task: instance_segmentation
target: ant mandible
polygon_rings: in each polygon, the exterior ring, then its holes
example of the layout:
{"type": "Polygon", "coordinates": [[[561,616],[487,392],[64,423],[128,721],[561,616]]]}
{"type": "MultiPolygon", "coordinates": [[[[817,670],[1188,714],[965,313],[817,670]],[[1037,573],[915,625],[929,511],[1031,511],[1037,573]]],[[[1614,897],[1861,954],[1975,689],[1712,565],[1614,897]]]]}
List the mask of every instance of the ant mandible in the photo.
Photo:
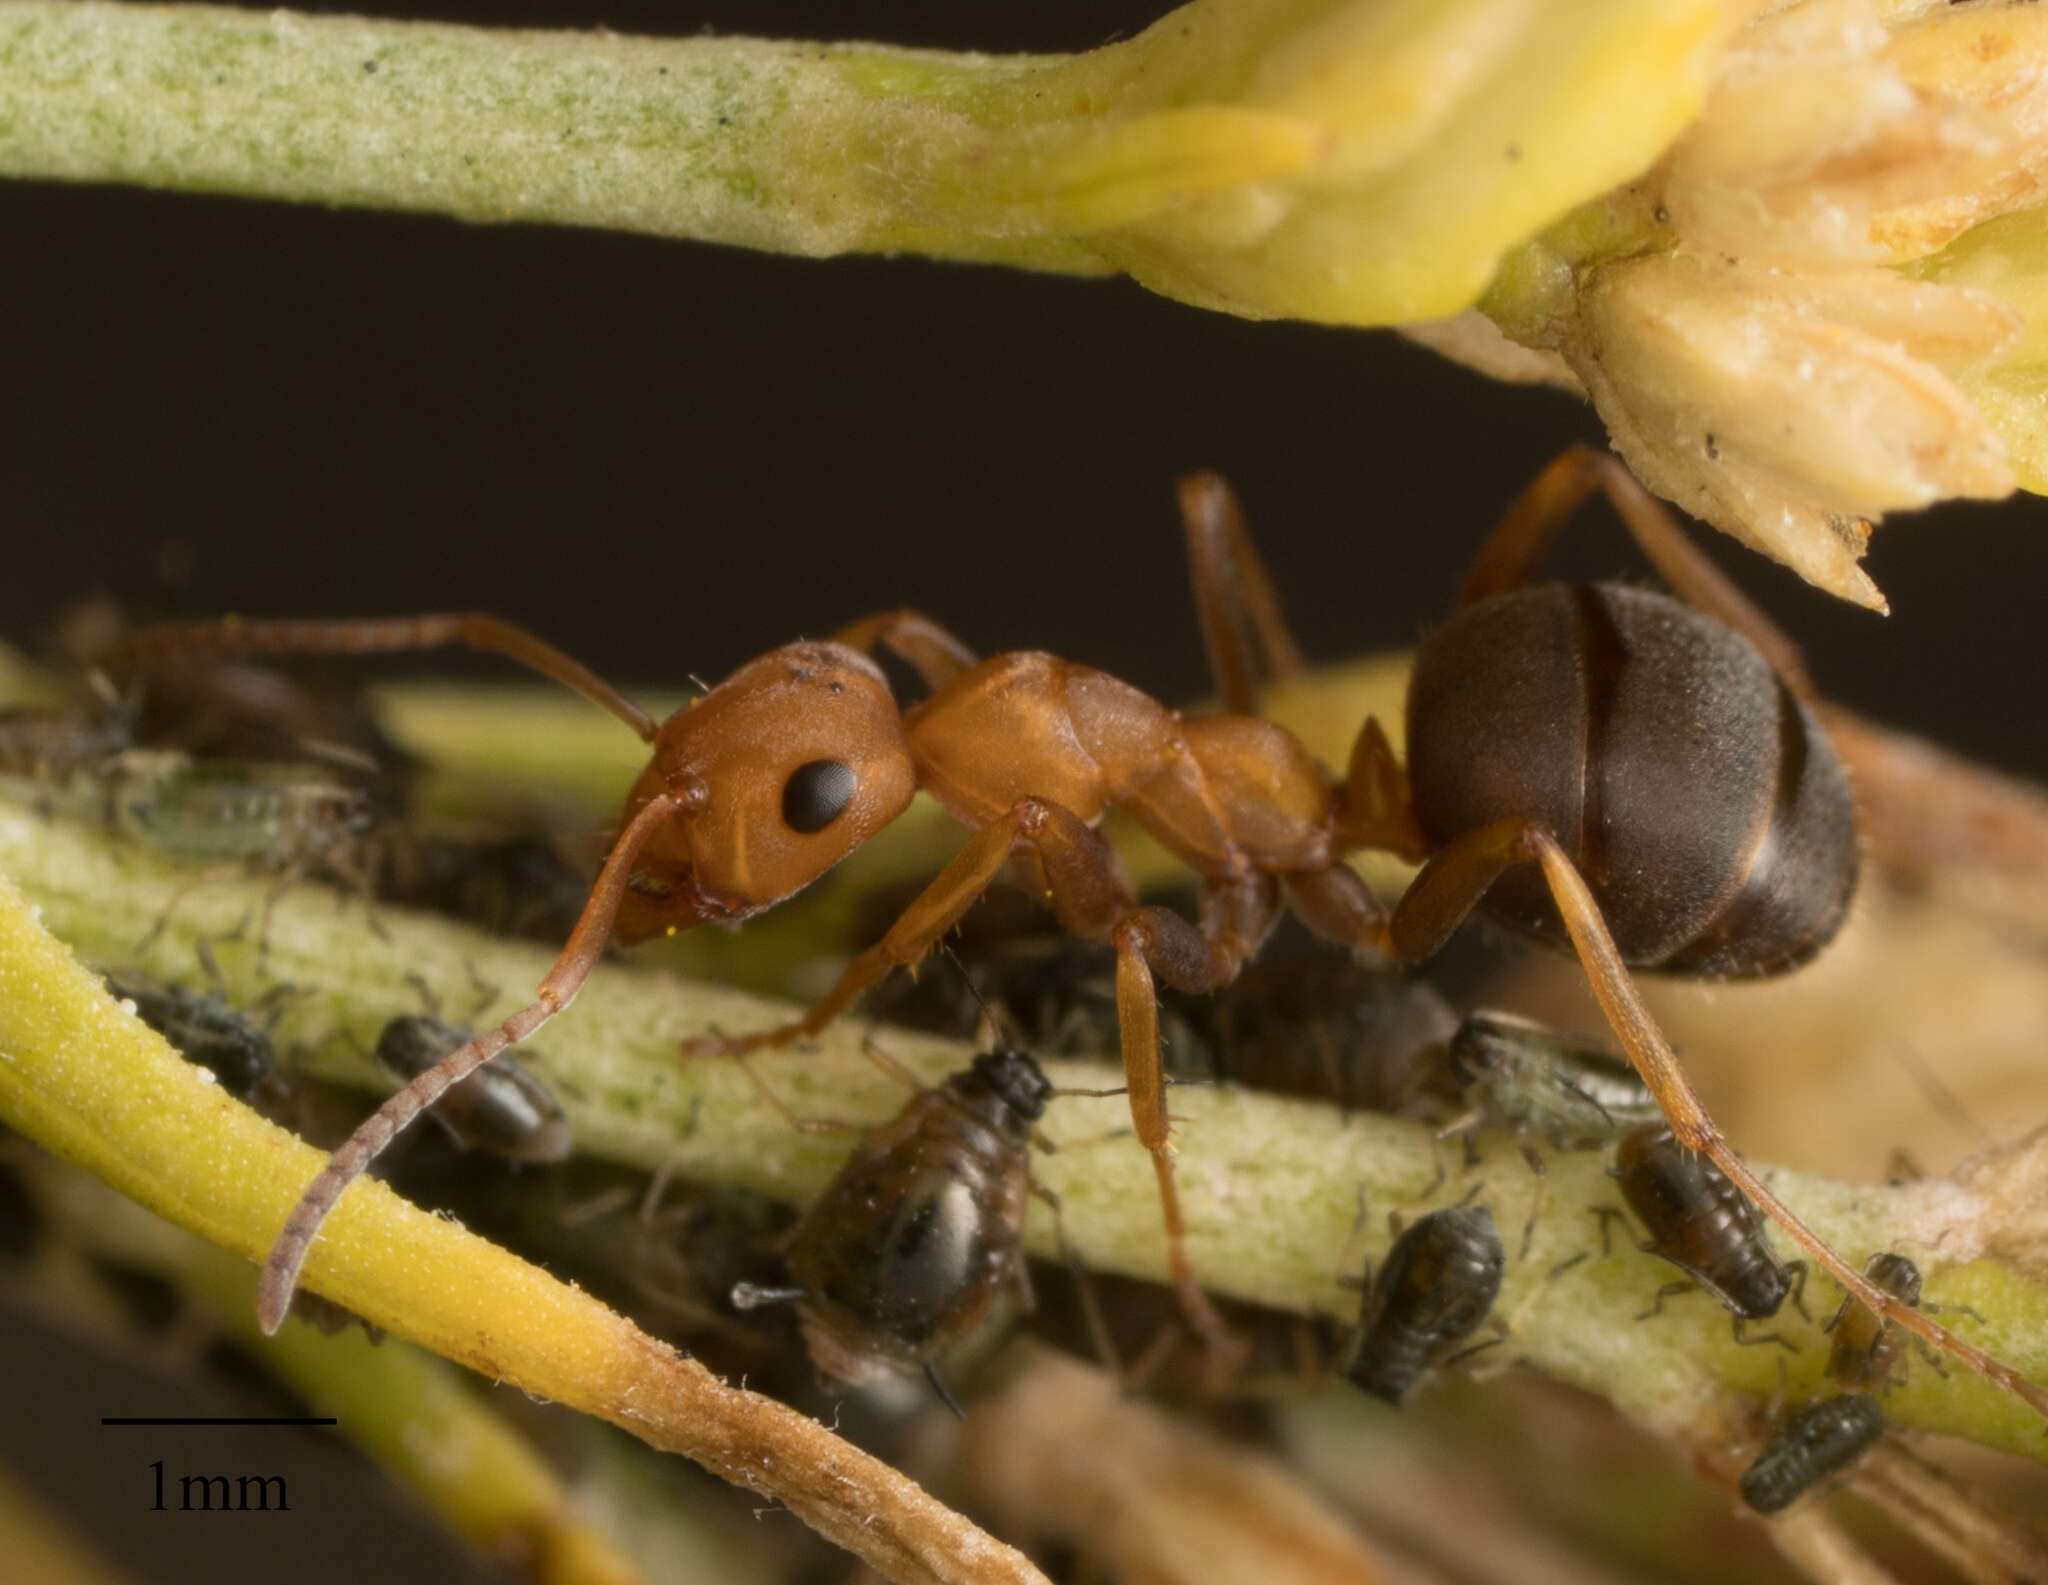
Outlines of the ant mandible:
{"type": "Polygon", "coordinates": [[[1300,666],[1271,584],[1227,487],[1210,474],[1181,483],[1200,624],[1228,714],[1187,719],[1108,674],[1038,651],[978,658],[920,613],[899,610],[769,652],[659,725],[578,663],[516,626],[479,614],[362,622],[180,624],[135,635],[131,659],[195,652],[372,652],[462,643],[502,653],[580,692],[631,726],[654,749],[575,929],[529,1005],[392,1096],[333,1156],[294,1209],[267,1261],[258,1292],[261,1324],[276,1329],[324,1215],[393,1135],[451,1085],[546,1022],[579,991],[611,935],[628,944],[711,920],[741,920],[795,894],[899,816],[922,787],[973,833],[961,852],[803,1019],[772,1031],[698,1043],[737,1054],[814,1035],[893,968],[917,963],[1012,860],[1067,932],[1114,946],[1122,1052],[1136,1132],[1155,1163],[1171,1271],[1186,1314],[1219,1350],[1229,1339],[1187,1263],[1159,1056],[1155,976],[1191,994],[1227,985],[1287,909],[1320,936],[1407,962],[1430,957],[1475,907],[1577,953],[1608,1021],[1684,1145],[1709,1157],[1859,1302],[1958,1357],[2048,1416],[2048,1395],[1877,1286],[1800,1222],[1736,1154],[1703,1109],[1632,982],[1627,965],[1700,975],[1767,975],[1796,967],[1834,935],[1856,882],[1854,810],[1839,762],[1807,704],[1814,694],[1795,647],[1734,589],[1613,457],[1574,447],[1540,474],[1483,545],[1451,619],[1419,649],[1408,707],[1410,765],[1405,774],[1376,720],[1364,723],[1340,783],[1288,731],[1253,715],[1257,661],[1276,674],[1300,666]],[[1596,487],[1604,491],[1652,563],[1690,603],[1622,585],[1520,587],[1556,531],[1596,487]],[[1094,822],[1119,806],[1197,875],[1200,925],[1134,900],[1094,822]],[[1428,860],[1391,911],[1377,903],[1343,857],[1370,848],[1428,860]],[[917,670],[934,692],[901,712],[871,652],[881,647],[917,670]]]}

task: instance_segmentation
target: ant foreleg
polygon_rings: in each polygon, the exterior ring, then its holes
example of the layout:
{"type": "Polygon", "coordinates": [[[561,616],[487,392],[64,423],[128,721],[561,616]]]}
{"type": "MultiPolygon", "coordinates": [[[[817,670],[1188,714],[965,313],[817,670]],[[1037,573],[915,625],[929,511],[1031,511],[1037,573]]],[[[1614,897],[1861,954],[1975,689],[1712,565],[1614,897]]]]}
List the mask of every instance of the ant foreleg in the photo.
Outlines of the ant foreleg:
{"type": "Polygon", "coordinates": [[[568,941],[538,989],[535,1001],[489,1032],[456,1049],[389,1098],[337,1149],[297,1202],[266,1259],[258,1283],[257,1314],[264,1333],[274,1334],[283,1321],[314,1236],[344,1193],[397,1134],[452,1087],[508,1047],[527,1038],[572,1001],[601,957],[635,860],[648,838],[681,807],[681,796],[664,793],[649,799],[615,844],[568,941]]]}
{"type": "MultiPolygon", "coordinates": [[[[999,873],[1017,849],[1063,845],[1088,854],[1085,866],[1100,869],[1120,900],[1129,903],[1108,848],[1076,816],[1043,799],[1020,799],[1006,814],[975,831],[968,843],[897,919],[881,941],[852,960],[831,990],[798,1021],[742,1036],[706,1035],[682,1041],[682,1054],[744,1055],[754,1050],[785,1045],[815,1036],[844,1012],[869,988],[896,968],[916,964],[942,939],[999,873]]],[[[1100,939],[1106,929],[1084,933],[1100,939]]]]}
{"type": "Polygon", "coordinates": [[[1176,488],[1185,530],[1191,578],[1205,649],[1224,709],[1233,714],[1258,715],[1256,691],[1261,665],[1268,680],[1283,680],[1306,669],[1304,659],[1287,626],[1271,578],[1248,531],[1240,505],[1226,481],[1211,471],[1183,477],[1176,488]]]}
{"type": "Polygon", "coordinates": [[[158,660],[197,654],[358,654],[412,651],[458,644],[502,655],[581,694],[631,727],[645,742],[654,742],[659,724],[579,662],[520,626],[484,613],[450,613],[386,619],[330,621],[251,621],[232,618],[214,622],[166,623],[143,628],[126,638],[118,652],[118,663],[132,670],[158,660]]]}
{"type": "Polygon", "coordinates": [[[1857,1302],[1944,1350],[2048,1417],[2048,1394],[1876,1284],[1807,1227],[1736,1153],[1705,1111],[1636,988],[1590,889],[1552,833],[1538,822],[1516,817],[1478,829],[1444,847],[1421,871],[1393,913],[1387,932],[1397,956],[1415,961],[1438,950],[1501,872],[1518,863],[1538,863],[1596,998],[1629,1059],[1652,1092],[1681,1146],[1704,1154],[1857,1302]]]}

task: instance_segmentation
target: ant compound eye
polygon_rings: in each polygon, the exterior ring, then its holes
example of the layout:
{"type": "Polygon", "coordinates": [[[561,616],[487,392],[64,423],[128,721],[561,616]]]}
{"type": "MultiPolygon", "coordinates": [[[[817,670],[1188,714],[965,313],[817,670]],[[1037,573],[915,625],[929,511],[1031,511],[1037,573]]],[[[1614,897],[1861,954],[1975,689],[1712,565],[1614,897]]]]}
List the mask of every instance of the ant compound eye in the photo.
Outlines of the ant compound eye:
{"type": "Polygon", "coordinates": [[[835,760],[824,759],[805,763],[792,773],[783,791],[782,802],[783,819],[790,828],[801,834],[812,834],[824,829],[844,811],[855,791],[856,777],[850,766],[835,760]]]}

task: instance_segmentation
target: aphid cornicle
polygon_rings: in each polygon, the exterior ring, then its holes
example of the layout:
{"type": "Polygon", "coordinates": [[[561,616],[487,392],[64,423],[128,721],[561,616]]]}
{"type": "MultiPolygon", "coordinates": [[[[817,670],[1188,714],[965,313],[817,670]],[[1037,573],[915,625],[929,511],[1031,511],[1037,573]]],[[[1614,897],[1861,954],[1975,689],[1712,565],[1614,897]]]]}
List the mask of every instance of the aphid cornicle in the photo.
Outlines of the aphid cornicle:
{"type": "Polygon", "coordinates": [[[1052,1088],[1030,1054],[1011,1046],[977,1055],[969,1068],[918,1094],[897,1116],[864,1136],[842,1169],[790,1234],[785,1260],[801,1296],[795,1300],[807,1345],[821,1373],[854,1385],[926,1367],[942,1351],[971,1333],[1021,1268],[1024,1212],[1029,1191],[1028,1152],[1032,1128],[1044,1110],[1052,1088]]]}
{"type": "Polygon", "coordinates": [[[1883,1414],[1874,1398],[1858,1394],[1847,1394],[1811,1404],[1786,1421],[1740,1478],[1740,1493],[1749,1507],[1762,1514],[1777,1514],[1824,1480],[1849,1468],[1884,1435],[1883,1414]]]}
{"type": "Polygon", "coordinates": [[[1346,1378],[1363,1391],[1399,1406],[1429,1367],[1470,1337],[1485,1321],[1497,1299],[1505,1269],[1505,1255],[1488,1207],[1458,1206],[1428,1213],[1399,1235],[1371,1281],[1361,1311],[1356,1351],[1345,1369],[1346,1378]]]}
{"type": "Polygon", "coordinates": [[[1666,1124],[1644,1124],[1624,1135],[1617,1147],[1615,1173],[1624,1198],[1650,1237],[1645,1247],[1687,1272],[1691,1283],[1674,1284],[1666,1294],[1697,1284],[1717,1297],[1734,1315],[1739,1338],[1742,1322],[1775,1316],[1803,1274],[1803,1265],[1779,1263],[1769,1247],[1757,1209],[1711,1161],[1679,1145],[1666,1124]]]}
{"type": "MultiPolygon", "coordinates": [[[[1849,1305],[1836,1317],[1826,1370],[1829,1377],[1848,1393],[1875,1393],[1882,1392],[1904,1352],[1905,1340],[1899,1329],[1869,1311],[1849,1305]]],[[[1878,1252],[1865,1267],[1867,1276],[1908,1305],[1919,1306],[1923,1279],[1917,1265],[1905,1256],[1892,1252],[1878,1252]]]]}
{"type": "MultiPolygon", "coordinates": [[[[541,1164],[565,1160],[575,1149],[570,1128],[559,1103],[545,1086],[510,1054],[453,1086],[431,1107],[431,1113],[464,1148],[485,1151],[513,1162],[541,1164]]],[[[474,1037],[471,1030],[427,1016],[405,1015],[391,1019],[379,1033],[375,1058],[394,1075],[409,1080],[430,1069],[474,1037]]]]}
{"type": "Polygon", "coordinates": [[[1133,1125],[1154,1164],[1171,1273],[1186,1315],[1218,1350],[1230,1341],[1188,1261],[1159,1055],[1156,983],[1207,995],[1232,981],[1287,910],[1325,939],[1410,962],[1432,956],[1477,907],[1575,952],[1617,1039],[1686,1147],[1705,1155],[1853,1295],[2048,1413],[2048,1394],[1878,1288],[1798,1219],[1742,1160],[1705,1112],[1634,984],[1629,965],[1697,974],[1752,975],[1788,970],[1823,945],[1843,916],[1856,879],[1854,812],[1840,764],[1804,701],[1813,694],[1796,650],[1705,558],[1615,459],[1575,447],[1542,473],[1484,544],[1451,619],[1419,650],[1407,708],[1410,763],[1405,772],[1375,720],[1362,726],[1340,780],[1288,731],[1255,715],[1255,673],[1300,665],[1270,581],[1226,486],[1209,474],[1182,481],[1182,503],[1202,630],[1228,714],[1187,719],[1120,679],[1042,651],[979,657],[924,615],[899,609],[854,623],[828,642],[797,641],[758,658],[660,724],[570,658],[510,623],[475,614],[350,623],[245,622],[140,633],[130,660],[253,651],[387,651],[461,642],[509,655],[606,707],[652,747],[579,923],[529,1005],[393,1098],[334,1155],[286,1222],[259,1284],[259,1317],[274,1326],[325,1213],[386,1141],[448,1085],[546,1022],[579,991],[612,935],[626,942],[762,911],[809,885],[928,792],[971,833],[957,856],[802,1019],[750,1035],[697,1039],[689,1049],[741,1054],[814,1036],[889,972],[920,960],[999,873],[1020,871],[1068,933],[1114,948],[1121,1047],[1133,1125]],[[1522,587],[1560,525],[1594,489],[1604,490],[1651,561],[1694,607],[1632,588],[1522,587]],[[1199,887],[1199,922],[1136,902],[1095,823],[1117,807],[1189,869],[1199,887]],[[1391,911],[1373,899],[1345,856],[1373,848],[1428,860],[1391,911]],[[871,654],[882,650],[915,667],[933,692],[901,711],[871,654]]]}

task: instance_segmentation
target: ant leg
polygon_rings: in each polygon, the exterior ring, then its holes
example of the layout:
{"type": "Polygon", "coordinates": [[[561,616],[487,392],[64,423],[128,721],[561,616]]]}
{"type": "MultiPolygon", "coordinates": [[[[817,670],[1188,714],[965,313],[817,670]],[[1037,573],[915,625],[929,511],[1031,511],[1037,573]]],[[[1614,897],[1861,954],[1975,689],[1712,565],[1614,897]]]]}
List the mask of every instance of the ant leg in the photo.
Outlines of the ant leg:
{"type": "Polygon", "coordinates": [[[402,618],[342,621],[250,621],[234,618],[213,622],[168,623],[145,627],[126,637],[116,656],[124,670],[146,668],[151,662],[191,655],[238,654],[362,654],[423,650],[457,643],[502,655],[577,692],[621,720],[648,743],[656,739],[658,724],[586,667],[522,627],[485,613],[451,613],[402,618]]]}
{"type": "Polygon", "coordinates": [[[1597,1000],[1629,1059],[1651,1091],[1681,1146],[1705,1155],[1840,1286],[1875,1315],[1891,1319],[1916,1336],[1942,1349],[2048,1417],[2048,1393],[1877,1285],[1806,1226],[1733,1150],[1702,1106],[1638,992],[1588,886],[1552,834],[1538,822],[1516,817],[1485,827],[1453,841],[1423,868],[1393,913],[1386,934],[1396,956],[1412,961],[1430,956],[1441,947],[1496,878],[1514,863],[1538,862],[1597,1000]]]}
{"type": "Polygon", "coordinates": [[[1560,528],[1596,488],[1603,492],[1648,560],[1682,599],[1750,639],[1785,685],[1806,702],[1818,697],[1798,646],[1729,580],[1682,528],[1666,506],[1647,491],[1617,457],[1583,444],[1574,444],[1552,461],[1511,505],[1481,546],[1454,605],[1458,609],[1525,583],[1535,562],[1548,550],[1560,528]]]}
{"type": "Polygon", "coordinates": [[[1218,988],[1233,976],[1238,964],[1179,916],[1158,907],[1131,910],[1118,923],[1112,937],[1117,953],[1117,996],[1121,1041],[1133,1121],[1140,1142],[1151,1155],[1162,1208],[1170,1274],[1184,1313],[1213,1355],[1227,1357],[1242,1351],[1200,1287],[1185,1251],[1185,1223],[1176,1186],[1160,1056],[1155,971],[1177,989],[1193,992],[1218,988]]]}
{"type": "Polygon", "coordinates": [[[1131,903],[1107,844],[1075,816],[1049,800],[1022,799],[1005,814],[977,830],[957,855],[902,912],[881,941],[852,960],[831,990],[798,1021],[742,1036],[710,1034],[681,1041],[681,1053],[736,1056],[813,1037],[848,1009],[861,993],[899,967],[915,965],[946,935],[1018,850],[1037,851],[1042,861],[1058,850],[1067,887],[1052,880],[1053,906],[1063,925],[1084,924],[1071,932],[1098,940],[1106,938],[1110,924],[1131,903]],[[1092,913],[1071,916],[1062,899],[1069,887],[1101,900],[1092,913]]]}
{"type": "Polygon", "coordinates": [[[538,988],[535,1001],[487,1033],[458,1048],[389,1098],[338,1148],[295,1205],[268,1256],[259,1277],[257,1311],[263,1332],[273,1335],[282,1323],[310,1247],[328,1213],[392,1138],[451,1088],[507,1047],[527,1038],[573,1000],[601,956],[639,851],[653,833],[682,807],[682,797],[663,791],[649,800],[618,839],[562,952],[538,988]]]}
{"type": "Polygon", "coordinates": [[[1226,482],[1214,472],[1202,472],[1178,480],[1177,493],[1185,530],[1192,585],[1205,651],[1226,713],[1257,715],[1256,687],[1260,666],[1270,680],[1283,680],[1304,670],[1304,659],[1286,624],[1270,575],[1250,536],[1239,502],[1226,482]]]}
{"type": "Polygon", "coordinates": [[[870,616],[841,628],[830,640],[870,655],[879,645],[913,668],[927,687],[936,690],[979,662],[979,657],[949,631],[916,610],[905,608],[870,616]]]}

